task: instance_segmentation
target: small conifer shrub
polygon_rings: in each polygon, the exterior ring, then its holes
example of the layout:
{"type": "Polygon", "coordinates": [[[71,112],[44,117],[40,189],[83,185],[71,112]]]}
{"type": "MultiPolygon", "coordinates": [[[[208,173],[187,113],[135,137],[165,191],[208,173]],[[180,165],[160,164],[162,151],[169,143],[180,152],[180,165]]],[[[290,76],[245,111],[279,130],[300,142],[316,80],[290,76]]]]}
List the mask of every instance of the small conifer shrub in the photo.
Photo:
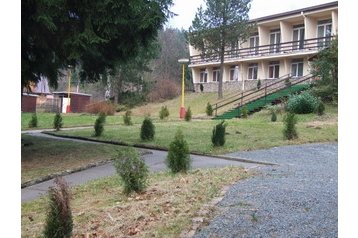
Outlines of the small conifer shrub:
{"type": "Polygon", "coordinates": [[[124,193],[128,195],[132,192],[140,193],[140,192],[144,191],[148,184],[148,174],[149,172],[148,167],[138,153],[134,148],[130,148],[125,151],[122,150],[118,152],[115,158],[114,163],[117,173],[121,178],[124,184],[124,193]]]}
{"type": "Polygon", "coordinates": [[[129,126],[133,124],[131,120],[131,116],[132,112],[129,110],[127,110],[123,116],[123,121],[125,125],[129,126]]]}
{"type": "Polygon", "coordinates": [[[192,114],[191,109],[189,106],[188,108],[185,115],[185,121],[189,121],[187,122],[191,121],[192,117],[192,114]]]}
{"type": "Polygon", "coordinates": [[[28,128],[33,128],[38,126],[38,122],[37,115],[35,112],[33,115],[32,113],[31,121],[30,119],[28,126],[30,127],[28,128]]]}
{"type": "Polygon", "coordinates": [[[49,190],[49,208],[47,214],[44,231],[43,232],[44,237],[53,238],[70,238],[72,234],[73,226],[72,211],[71,213],[70,202],[71,196],[68,184],[65,181],[62,177],[57,177],[55,180],[56,187],[51,187],[49,190]]]}
{"type": "Polygon", "coordinates": [[[169,115],[169,111],[167,107],[168,106],[162,106],[160,111],[159,114],[160,119],[162,120],[168,117],[169,115]]]}
{"type": "Polygon", "coordinates": [[[245,105],[242,109],[242,118],[246,118],[245,119],[248,117],[248,110],[246,106],[245,105]]]}
{"type": "Polygon", "coordinates": [[[293,113],[288,112],[284,117],[284,127],[283,134],[285,139],[291,140],[299,137],[298,136],[298,135],[296,127],[297,122],[297,118],[295,114],[293,113]]]}
{"type": "Polygon", "coordinates": [[[173,173],[184,172],[186,172],[190,169],[191,165],[191,159],[189,151],[189,147],[181,131],[179,129],[176,133],[174,140],[170,143],[168,153],[166,160],[167,165],[173,173]]]}
{"type": "Polygon", "coordinates": [[[56,113],[55,118],[54,116],[54,120],[53,125],[55,130],[56,128],[56,131],[59,131],[62,126],[63,126],[62,117],[60,113],[56,113]]]}
{"type": "Polygon", "coordinates": [[[213,114],[213,110],[212,106],[208,101],[206,109],[206,113],[208,116],[212,116],[213,114]]]}
{"type": "Polygon", "coordinates": [[[277,116],[275,111],[272,111],[271,116],[271,120],[272,122],[276,122],[277,120],[277,116]]]}
{"type": "Polygon", "coordinates": [[[215,146],[223,146],[225,143],[225,132],[227,124],[223,121],[215,126],[214,127],[212,133],[212,144],[215,146]]]}
{"type": "Polygon", "coordinates": [[[317,114],[320,116],[324,114],[325,108],[325,107],[322,101],[321,100],[318,104],[317,109],[317,114]]]}
{"type": "Polygon", "coordinates": [[[203,84],[200,84],[200,91],[203,92],[204,91],[204,87],[203,84]]]}
{"type": "Polygon", "coordinates": [[[95,133],[94,131],[94,136],[97,137],[101,136],[104,130],[104,124],[106,119],[106,115],[104,113],[100,113],[98,117],[95,122],[94,127],[95,133]]]}
{"type": "Polygon", "coordinates": [[[154,139],[155,131],[155,127],[152,121],[149,117],[146,117],[143,121],[141,128],[140,136],[143,141],[150,141],[154,139]]]}

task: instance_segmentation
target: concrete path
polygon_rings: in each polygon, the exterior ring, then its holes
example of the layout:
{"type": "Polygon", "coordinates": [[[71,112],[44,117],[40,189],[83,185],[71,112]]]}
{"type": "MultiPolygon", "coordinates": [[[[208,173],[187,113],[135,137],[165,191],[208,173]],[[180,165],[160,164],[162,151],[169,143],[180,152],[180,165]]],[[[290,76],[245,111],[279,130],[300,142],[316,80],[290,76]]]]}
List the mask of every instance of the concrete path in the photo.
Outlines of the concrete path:
{"type": "MultiPolygon", "coordinates": [[[[102,165],[78,172],[63,176],[64,178],[71,186],[80,185],[88,182],[92,180],[114,175],[115,175],[115,169],[110,161],[108,164],[102,165]]],[[[250,169],[260,165],[253,163],[238,162],[240,161],[222,159],[205,156],[191,155],[192,161],[192,169],[205,168],[210,168],[230,166],[241,166],[250,169]]],[[[145,150],[151,152],[142,156],[146,163],[149,167],[150,171],[154,172],[159,171],[166,170],[167,168],[164,162],[168,152],[162,151],[145,149],[145,150]]],[[[39,197],[47,193],[49,187],[54,186],[53,179],[48,181],[47,181],[24,188],[21,191],[21,198],[22,202],[30,201],[39,197]]],[[[27,134],[31,134],[33,136],[38,136],[51,138],[65,140],[71,140],[80,142],[85,143],[97,143],[95,142],[86,142],[78,140],[66,138],[61,138],[48,135],[40,133],[42,131],[28,131],[27,134]]]]}

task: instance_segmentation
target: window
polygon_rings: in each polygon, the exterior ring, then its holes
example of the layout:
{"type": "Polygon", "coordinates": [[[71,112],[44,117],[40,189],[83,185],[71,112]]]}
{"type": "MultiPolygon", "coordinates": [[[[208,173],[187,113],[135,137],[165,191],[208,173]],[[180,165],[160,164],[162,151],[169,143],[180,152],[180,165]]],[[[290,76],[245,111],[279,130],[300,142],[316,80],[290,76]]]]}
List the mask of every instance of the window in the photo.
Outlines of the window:
{"type": "Polygon", "coordinates": [[[215,82],[218,82],[220,78],[220,68],[216,68],[218,67],[214,68],[213,69],[213,80],[211,81],[215,82]]]}
{"type": "Polygon", "coordinates": [[[230,69],[230,81],[237,81],[238,79],[239,71],[239,67],[237,66],[231,66],[230,69]]]}
{"type": "Polygon", "coordinates": [[[269,63],[269,77],[270,79],[274,79],[279,78],[279,61],[273,61],[269,63]]]}
{"type": "Polygon", "coordinates": [[[301,59],[294,59],[296,60],[292,60],[292,66],[291,71],[292,77],[299,77],[303,76],[303,60],[301,59]]]}
{"type": "Polygon", "coordinates": [[[329,45],[331,39],[330,38],[332,30],[332,20],[326,20],[322,21],[318,21],[317,30],[317,38],[319,38],[318,41],[318,47],[320,48],[325,47],[329,45]]]}
{"type": "Polygon", "coordinates": [[[257,79],[258,71],[258,64],[256,63],[252,63],[254,64],[249,64],[248,71],[248,79],[257,79]]]}
{"type": "Polygon", "coordinates": [[[257,33],[253,35],[249,38],[250,47],[249,45],[250,49],[250,53],[253,55],[257,55],[258,53],[259,47],[258,49],[259,45],[259,37],[257,33]]]}
{"type": "Polygon", "coordinates": [[[270,53],[276,53],[280,52],[280,40],[281,34],[279,29],[277,30],[271,30],[270,37],[270,53]]]}
{"type": "Polygon", "coordinates": [[[204,82],[206,83],[207,81],[207,74],[208,76],[207,71],[206,69],[201,69],[200,72],[200,81],[201,83],[204,82]]]}
{"type": "Polygon", "coordinates": [[[304,25],[298,25],[293,27],[293,50],[299,50],[304,48],[304,36],[305,32],[304,25]]]}

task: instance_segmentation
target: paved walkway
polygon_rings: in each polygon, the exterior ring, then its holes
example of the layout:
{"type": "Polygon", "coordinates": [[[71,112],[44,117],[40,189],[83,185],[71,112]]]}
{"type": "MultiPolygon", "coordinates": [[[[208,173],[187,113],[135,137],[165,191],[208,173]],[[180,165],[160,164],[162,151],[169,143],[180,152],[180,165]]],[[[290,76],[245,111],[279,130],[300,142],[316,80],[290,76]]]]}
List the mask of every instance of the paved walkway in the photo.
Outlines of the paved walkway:
{"type": "Polygon", "coordinates": [[[311,144],[279,147],[270,149],[236,153],[229,155],[274,162],[280,164],[279,166],[261,166],[257,168],[259,175],[237,183],[227,192],[224,198],[218,205],[218,215],[205,227],[194,236],[198,238],[215,238],[260,237],[264,238],[309,237],[327,237],[331,238],[338,237],[338,143],[328,143],[326,144],[311,144]]]}
{"type": "MultiPolygon", "coordinates": [[[[65,180],[72,186],[79,185],[86,183],[91,180],[101,178],[108,176],[116,175],[115,169],[111,162],[109,163],[64,176],[65,180]]],[[[216,158],[205,156],[191,155],[192,161],[192,169],[203,168],[209,168],[231,166],[241,166],[247,168],[253,168],[259,166],[254,163],[246,163],[232,160],[228,160],[216,158]]],[[[30,201],[37,198],[42,195],[46,194],[49,188],[54,185],[54,179],[47,181],[30,186],[22,189],[21,192],[21,198],[22,202],[30,201]]],[[[168,152],[162,151],[145,149],[145,150],[151,152],[142,156],[151,171],[155,172],[156,171],[166,170],[167,168],[164,162],[168,152]]],[[[39,133],[41,131],[30,131],[26,133],[36,136],[38,136],[58,139],[65,140],[71,140],[80,142],[85,143],[97,143],[95,142],[82,141],[73,139],[65,138],[61,138],[39,133]]]]}

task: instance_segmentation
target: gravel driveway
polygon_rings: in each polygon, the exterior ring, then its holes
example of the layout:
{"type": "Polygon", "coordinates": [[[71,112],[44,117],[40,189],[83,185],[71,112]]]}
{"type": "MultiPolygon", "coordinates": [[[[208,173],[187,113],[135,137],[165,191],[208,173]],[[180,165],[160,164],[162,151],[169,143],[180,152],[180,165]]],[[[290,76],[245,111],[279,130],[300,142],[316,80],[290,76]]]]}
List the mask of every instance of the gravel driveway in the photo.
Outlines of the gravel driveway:
{"type": "Polygon", "coordinates": [[[261,166],[258,170],[259,175],[237,183],[228,191],[223,200],[219,203],[218,214],[210,223],[194,236],[198,238],[231,237],[298,237],[302,238],[309,237],[338,237],[338,143],[333,143],[325,144],[312,144],[289,146],[248,152],[233,153],[229,156],[238,156],[251,159],[272,162],[280,164],[279,166],[261,166]]]}

